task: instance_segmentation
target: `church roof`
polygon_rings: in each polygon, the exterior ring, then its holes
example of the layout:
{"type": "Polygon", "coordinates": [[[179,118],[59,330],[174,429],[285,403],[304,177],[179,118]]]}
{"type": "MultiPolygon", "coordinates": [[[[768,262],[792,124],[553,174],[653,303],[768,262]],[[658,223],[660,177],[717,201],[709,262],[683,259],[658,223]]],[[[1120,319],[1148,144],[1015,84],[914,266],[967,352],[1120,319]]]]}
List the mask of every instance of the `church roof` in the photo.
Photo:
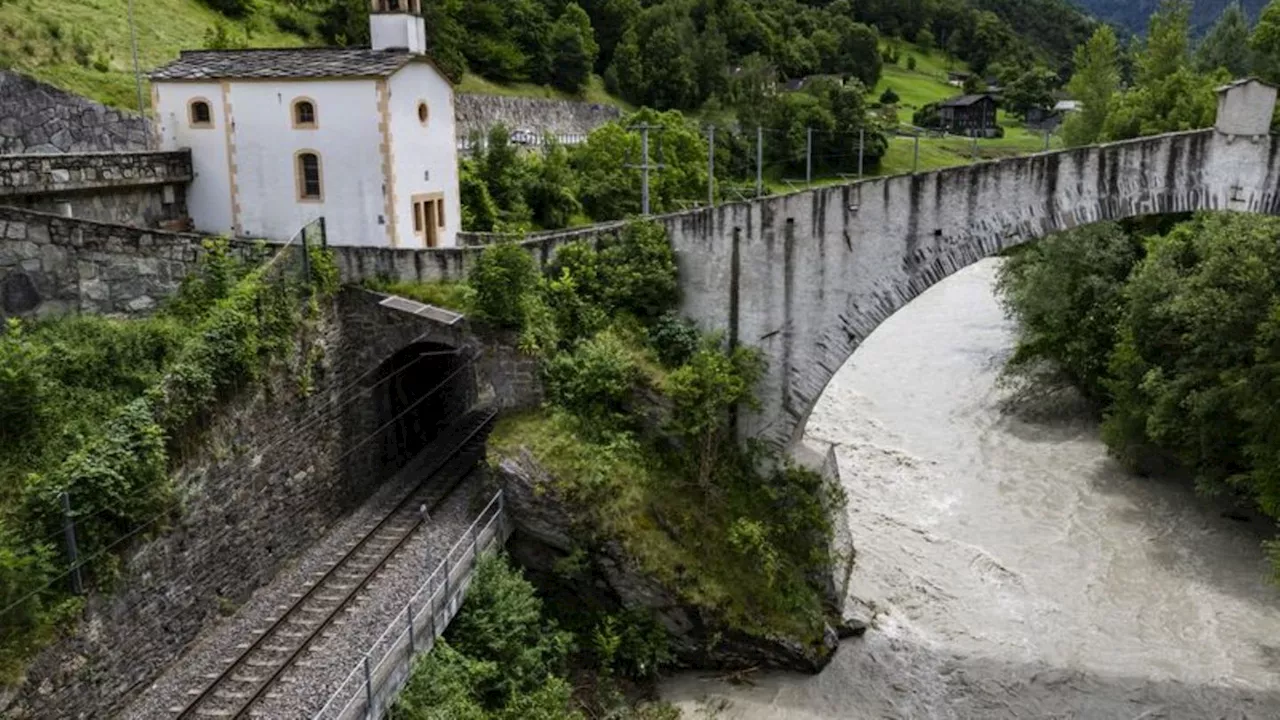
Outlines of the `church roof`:
{"type": "Polygon", "coordinates": [[[404,50],[375,50],[367,48],[298,48],[284,49],[196,50],[182,52],[177,60],[157,69],[149,75],[152,80],[288,79],[307,78],[362,77],[378,77],[391,75],[414,60],[429,61],[429,57],[404,50]]]}

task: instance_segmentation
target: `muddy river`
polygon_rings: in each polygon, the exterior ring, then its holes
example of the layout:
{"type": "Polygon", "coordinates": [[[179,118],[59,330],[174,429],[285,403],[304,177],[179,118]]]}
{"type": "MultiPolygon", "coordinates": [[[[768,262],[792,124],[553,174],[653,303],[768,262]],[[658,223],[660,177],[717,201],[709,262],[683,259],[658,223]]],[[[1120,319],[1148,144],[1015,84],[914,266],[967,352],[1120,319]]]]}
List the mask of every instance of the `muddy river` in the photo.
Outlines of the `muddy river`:
{"type": "Polygon", "coordinates": [[[1012,407],[998,376],[1014,337],[992,291],[997,264],[993,259],[968,268],[935,287],[884,323],[840,371],[815,410],[806,432],[809,445],[835,444],[849,498],[848,518],[859,554],[848,597],[848,611],[874,622],[865,639],[847,641],[827,670],[818,676],[756,675],[752,685],[736,686],[695,674],[674,678],[662,690],[692,718],[808,720],[834,718],[1280,718],[1280,592],[1264,580],[1267,566],[1259,544],[1269,531],[1266,522],[1232,519],[1177,480],[1131,477],[1107,457],[1094,423],[1068,400],[1012,407]]]}

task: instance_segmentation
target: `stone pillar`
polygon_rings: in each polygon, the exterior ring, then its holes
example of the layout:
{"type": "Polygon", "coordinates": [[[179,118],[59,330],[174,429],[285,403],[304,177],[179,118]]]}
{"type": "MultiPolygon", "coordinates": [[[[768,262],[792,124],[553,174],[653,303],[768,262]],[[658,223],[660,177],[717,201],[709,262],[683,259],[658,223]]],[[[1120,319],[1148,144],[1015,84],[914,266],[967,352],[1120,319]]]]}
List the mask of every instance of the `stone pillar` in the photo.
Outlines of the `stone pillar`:
{"type": "Polygon", "coordinates": [[[1215,128],[1220,133],[1236,136],[1264,136],[1269,134],[1277,97],[1277,87],[1254,78],[1246,78],[1223,86],[1217,89],[1219,101],[1215,128]]]}

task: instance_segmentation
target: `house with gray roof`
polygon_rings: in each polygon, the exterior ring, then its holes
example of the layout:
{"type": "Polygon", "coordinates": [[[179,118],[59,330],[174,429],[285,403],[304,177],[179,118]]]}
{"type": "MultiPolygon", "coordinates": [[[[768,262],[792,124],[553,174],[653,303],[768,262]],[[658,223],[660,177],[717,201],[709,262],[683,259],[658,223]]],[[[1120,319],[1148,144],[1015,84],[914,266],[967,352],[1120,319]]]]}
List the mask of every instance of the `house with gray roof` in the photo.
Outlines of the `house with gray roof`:
{"type": "Polygon", "coordinates": [[[152,73],[152,101],[162,150],[191,149],[195,174],[187,199],[191,219],[198,230],[238,237],[286,240],[317,218],[324,217],[329,243],[340,245],[392,247],[454,247],[460,220],[453,84],[428,56],[420,0],[370,0],[371,47],[364,48],[315,48],[188,51],[152,73]]]}

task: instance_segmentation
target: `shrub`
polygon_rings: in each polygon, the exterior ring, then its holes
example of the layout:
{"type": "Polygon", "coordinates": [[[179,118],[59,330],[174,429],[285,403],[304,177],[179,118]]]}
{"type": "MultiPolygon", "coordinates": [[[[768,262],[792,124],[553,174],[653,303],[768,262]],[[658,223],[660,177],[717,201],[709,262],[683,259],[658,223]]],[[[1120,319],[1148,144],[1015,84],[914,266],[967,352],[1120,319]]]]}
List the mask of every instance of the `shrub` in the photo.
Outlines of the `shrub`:
{"type": "Polygon", "coordinates": [[[578,345],[573,351],[559,353],[546,364],[545,372],[548,396],[551,401],[588,421],[612,426],[625,412],[625,402],[639,376],[639,370],[630,349],[612,332],[605,331],[578,345]]]}
{"type": "Polygon", "coordinates": [[[942,123],[941,116],[939,109],[939,103],[930,103],[925,105],[913,113],[912,123],[917,127],[932,128],[936,128],[940,127],[942,123]]]}
{"type": "Polygon", "coordinates": [[[730,411],[739,404],[752,402],[754,387],[764,368],[757,353],[744,347],[730,352],[711,346],[696,352],[687,364],[672,372],[665,382],[664,391],[672,402],[674,411],[668,431],[685,442],[700,486],[708,489],[726,449],[734,444],[727,436],[730,411]]]}
{"type": "Polygon", "coordinates": [[[238,18],[244,17],[250,14],[257,7],[257,0],[204,0],[210,7],[229,17],[238,18]]]}
{"type": "Polygon", "coordinates": [[[559,340],[565,343],[573,343],[580,339],[591,336],[603,329],[608,323],[609,318],[604,308],[585,297],[580,288],[577,279],[567,267],[561,269],[559,276],[553,276],[545,279],[540,286],[542,299],[552,312],[559,340]]]}
{"type": "Polygon", "coordinates": [[[7,322],[6,332],[0,336],[0,448],[19,442],[33,434],[40,423],[41,407],[43,359],[39,350],[25,335],[21,321],[11,317],[7,322]]]}
{"type": "Polygon", "coordinates": [[[526,305],[526,298],[535,291],[538,277],[533,258],[522,246],[508,241],[489,246],[483,250],[468,280],[475,291],[476,311],[486,319],[501,327],[517,329],[523,327],[526,305]]]}
{"type": "Polygon", "coordinates": [[[641,608],[614,615],[605,616],[592,631],[592,648],[597,668],[606,673],[618,672],[633,679],[655,678],[659,671],[674,661],[667,632],[652,614],[641,608]]]}
{"type": "Polygon", "coordinates": [[[675,257],[663,227],[655,222],[637,221],[626,225],[616,242],[606,247],[601,254],[604,287],[608,304],[618,310],[626,311],[645,321],[651,321],[679,306],[680,294],[675,257]]]}
{"type": "Polygon", "coordinates": [[[913,55],[909,55],[907,59],[907,69],[910,71],[915,71],[917,68],[917,58],[913,55]]]}
{"type": "Polygon", "coordinates": [[[674,312],[667,312],[657,319],[649,332],[650,341],[656,350],[661,361],[665,366],[673,368],[681,366],[689,360],[700,347],[703,338],[695,323],[674,312]]]}
{"type": "Polygon", "coordinates": [[[887,88],[880,96],[878,101],[883,105],[894,105],[898,103],[900,99],[896,92],[891,88],[887,88]]]}

